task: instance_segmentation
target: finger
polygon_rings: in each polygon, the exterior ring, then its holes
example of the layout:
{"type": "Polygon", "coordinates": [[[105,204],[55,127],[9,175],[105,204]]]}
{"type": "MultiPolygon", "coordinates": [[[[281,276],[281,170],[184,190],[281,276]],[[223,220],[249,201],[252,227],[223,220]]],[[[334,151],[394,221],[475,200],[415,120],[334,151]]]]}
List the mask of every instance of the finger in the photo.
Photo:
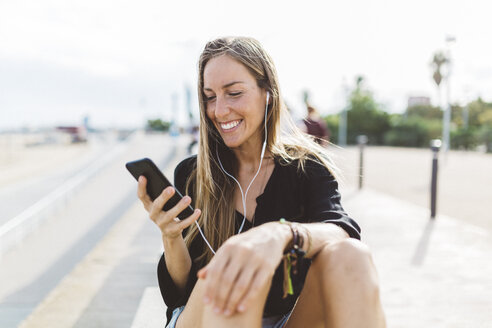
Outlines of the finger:
{"type": "Polygon", "coordinates": [[[216,254],[211,262],[207,266],[207,278],[205,281],[204,303],[214,304],[212,303],[215,298],[218,286],[220,285],[222,273],[227,264],[228,260],[224,258],[218,258],[216,254]]]}
{"type": "MultiPolygon", "coordinates": [[[[202,212],[198,209],[194,211],[192,215],[187,218],[183,220],[180,220],[174,217],[174,221],[177,223],[172,223],[167,226],[167,232],[170,234],[177,235],[182,233],[182,231],[190,225],[197,220],[201,213],[202,212]]],[[[160,217],[156,220],[156,224],[159,226],[163,226],[171,216],[168,213],[167,215],[160,217]]]]}
{"type": "Polygon", "coordinates": [[[191,198],[188,196],[184,196],[176,205],[168,211],[166,212],[168,213],[170,218],[173,219],[179,215],[185,208],[189,206],[191,202],[191,198]]]}
{"type": "Polygon", "coordinates": [[[229,316],[235,313],[240,302],[245,296],[248,290],[251,285],[255,275],[256,269],[247,267],[241,272],[237,278],[226,304],[224,308],[225,308],[224,315],[229,316]]]}
{"type": "Polygon", "coordinates": [[[205,267],[204,267],[198,271],[197,276],[200,279],[206,279],[208,272],[206,265],[205,267]]]}
{"type": "Polygon", "coordinates": [[[148,195],[146,189],[147,181],[145,177],[143,176],[139,176],[138,183],[137,194],[138,198],[143,202],[144,208],[148,211],[150,210],[152,203],[152,201],[148,195]]]}
{"type": "Polygon", "coordinates": [[[200,216],[201,214],[201,210],[199,209],[195,209],[193,214],[187,218],[183,220],[182,220],[178,223],[178,227],[180,230],[184,230],[185,229],[195,222],[200,216]]]}
{"type": "Polygon", "coordinates": [[[215,297],[213,300],[214,308],[214,312],[218,314],[224,313],[227,307],[227,302],[231,293],[235,287],[235,283],[243,268],[240,264],[229,263],[223,272],[221,277],[220,282],[216,289],[215,297]]]}
{"type": "Polygon", "coordinates": [[[251,305],[252,301],[256,299],[259,293],[262,289],[267,283],[269,278],[271,278],[267,270],[260,268],[255,274],[252,282],[244,297],[239,303],[237,310],[240,312],[245,312],[250,305],[251,305]]]}
{"type": "Polygon", "coordinates": [[[156,221],[157,218],[162,211],[164,206],[169,199],[171,198],[174,193],[174,188],[170,187],[166,187],[161,193],[154,201],[152,204],[151,209],[149,213],[152,219],[152,220],[156,221]]]}

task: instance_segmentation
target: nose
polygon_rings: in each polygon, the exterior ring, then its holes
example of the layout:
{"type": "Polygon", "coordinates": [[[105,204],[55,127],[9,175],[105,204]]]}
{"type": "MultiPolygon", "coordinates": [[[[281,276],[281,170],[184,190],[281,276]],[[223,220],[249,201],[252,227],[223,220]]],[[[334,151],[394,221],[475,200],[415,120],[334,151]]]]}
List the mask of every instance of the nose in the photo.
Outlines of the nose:
{"type": "Polygon", "coordinates": [[[216,97],[215,108],[215,117],[219,119],[224,118],[230,113],[230,110],[228,106],[227,102],[225,98],[217,95],[216,97]]]}

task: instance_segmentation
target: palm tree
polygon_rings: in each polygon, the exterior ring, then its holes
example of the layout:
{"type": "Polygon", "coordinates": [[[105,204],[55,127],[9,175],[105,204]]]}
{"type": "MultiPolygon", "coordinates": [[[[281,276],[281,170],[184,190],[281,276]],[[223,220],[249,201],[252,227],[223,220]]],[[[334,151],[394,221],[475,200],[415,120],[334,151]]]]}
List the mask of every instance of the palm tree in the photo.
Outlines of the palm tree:
{"type": "Polygon", "coordinates": [[[443,76],[441,72],[442,66],[448,63],[449,61],[448,59],[442,51],[437,51],[434,55],[431,64],[430,64],[433,71],[433,77],[434,81],[436,84],[438,89],[439,105],[442,109],[442,101],[441,90],[440,85],[443,78],[443,76]]]}

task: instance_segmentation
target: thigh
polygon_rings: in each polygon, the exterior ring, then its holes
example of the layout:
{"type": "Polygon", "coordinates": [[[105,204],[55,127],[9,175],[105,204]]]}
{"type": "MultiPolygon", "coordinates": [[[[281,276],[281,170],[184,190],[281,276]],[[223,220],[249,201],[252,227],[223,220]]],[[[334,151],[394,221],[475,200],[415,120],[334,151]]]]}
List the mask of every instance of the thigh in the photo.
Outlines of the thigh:
{"type": "Polygon", "coordinates": [[[205,305],[203,301],[204,291],[203,281],[200,279],[198,279],[185,307],[183,311],[180,315],[178,319],[176,324],[176,328],[181,328],[194,327],[198,328],[202,327],[202,322],[204,307],[205,305]]]}
{"type": "Polygon", "coordinates": [[[324,328],[323,318],[324,320],[323,310],[324,308],[322,295],[320,285],[320,280],[318,266],[321,265],[314,260],[308,271],[304,286],[285,327],[288,328],[300,328],[305,327],[320,328],[324,328]]]}
{"type": "Polygon", "coordinates": [[[199,278],[183,311],[179,316],[176,323],[176,328],[185,328],[192,327],[196,328],[207,327],[260,327],[262,318],[263,310],[271,284],[270,280],[261,290],[255,301],[253,301],[248,310],[243,313],[237,313],[229,318],[221,315],[217,315],[211,310],[210,306],[206,306],[203,300],[205,290],[204,281],[199,278]]]}
{"type": "Polygon", "coordinates": [[[237,313],[233,316],[227,317],[215,314],[212,310],[210,306],[206,306],[203,300],[205,290],[204,281],[199,278],[183,311],[179,317],[176,324],[176,328],[185,328],[192,327],[196,328],[207,327],[261,327],[262,316],[265,303],[272,281],[268,281],[266,285],[262,287],[260,292],[247,311],[243,313],[237,313]]]}

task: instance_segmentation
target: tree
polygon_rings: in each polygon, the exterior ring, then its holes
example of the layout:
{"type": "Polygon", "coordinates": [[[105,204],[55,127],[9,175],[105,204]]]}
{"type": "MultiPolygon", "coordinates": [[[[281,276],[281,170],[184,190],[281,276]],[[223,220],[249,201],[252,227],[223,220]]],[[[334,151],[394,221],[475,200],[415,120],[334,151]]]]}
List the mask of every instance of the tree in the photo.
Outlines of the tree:
{"type": "Polygon", "coordinates": [[[169,122],[163,121],[160,119],[155,119],[153,120],[151,119],[147,121],[147,123],[146,130],[153,131],[160,131],[164,132],[169,130],[171,124],[169,122]]]}
{"type": "Polygon", "coordinates": [[[449,61],[442,51],[439,51],[434,54],[431,64],[431,66],[433,70],[433,79],[439,89],[443,76],[441,70],[441,69],[443,65],[448,63],[449,61]]]}
{"type": "Polygon", "coordinates": [[[440,86],[443,78],[442,69],[443,65],[447,64],[449,61],[448,59],[442,51],[437,51],[433,56],[433,58],[430,64],[430,65],[432,69],[433,76],[432,74],[433,79],[436,84],[438,90],[439,102],[439,106],[441,106],[442,96],[441,90],[440,86]]]}
{"type": "Polygon", "coordinates": [[[377,104],[372,93],[365,85],[365,80],[363,76],[358,76],[356,79],[356,84],[354,90],[350,93],[349,102],[349,106],[347,114],[348,128],[348,143],[354,144],[358,135],[365,135],[369,138],[369,142],[373,144],[383,144],[384,140],[384,135],[390,128],[390,123],[389,114],[381,110],[379,104],[377,104]]]}
{"type": "Polygon", "coordinates": [[[416,105],[407,108],[405,113],[407,117],[419,117],[429,119],[442,119],[443,112],[439,107],[435,107],[430,105],[416,105]]]}
{"type": "Polygon", "coordinates": [[[418,115],[407,116],[396,114],[392,115],[392,125],[391,129],[385,136],[385,143],[392,146],[415,147],[428,147],[431,139],[434,139],[440,136],[442,129],[442,123],[440,119],[435,119],[425,118],[418,115]]]}
{"type": "Polygon", "coordinates": [[[478,100],[473,101],[468,104],[468,117],[469,125],[477,127],[488,124],[492,125],[492,120],[490,119],[492,116],[492,103],[485,102],[480,98],[476,99],[478,100]]]}

